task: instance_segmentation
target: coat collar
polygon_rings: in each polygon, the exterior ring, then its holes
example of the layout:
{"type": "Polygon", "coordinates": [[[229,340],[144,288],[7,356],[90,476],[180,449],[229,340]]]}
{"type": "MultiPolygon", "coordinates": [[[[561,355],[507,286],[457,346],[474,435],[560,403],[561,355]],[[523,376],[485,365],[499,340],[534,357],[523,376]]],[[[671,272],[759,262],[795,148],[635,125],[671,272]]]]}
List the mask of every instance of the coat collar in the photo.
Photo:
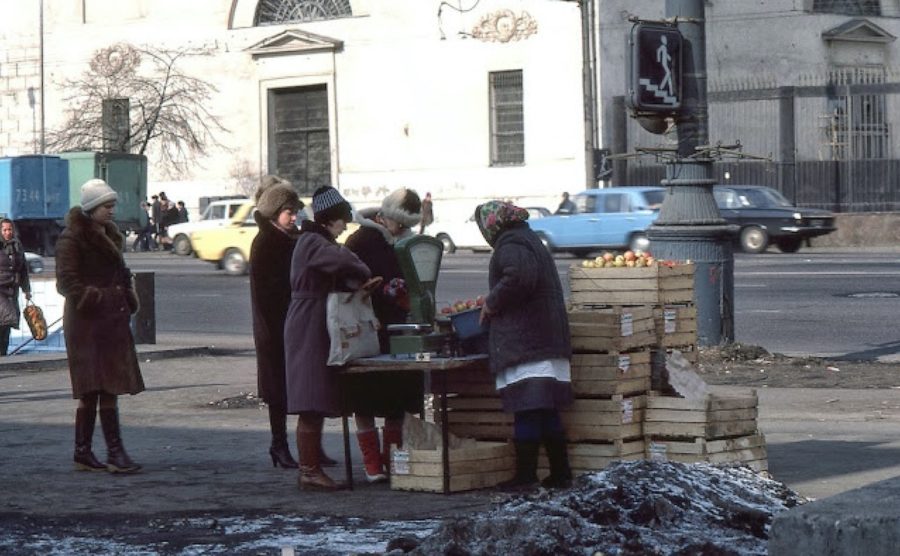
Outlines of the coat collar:
{"type": "Polygon", "coordinates": [[[117,226],[113,223],[104,223],[100,231],[88,215],[83,212],[80,206],[75,206],[69,210],[65,218],[66,224],[73,233],[83,240],[95,246],[99,252],[103,252],[114,258],[121,259],[124,242],[124,237],[119,231],[117,226]]]}
{"type": "Polygon", "coordinates": [[[378,231],[382,236],[388,245],[393,245],[397,242],[410,236],[414,233],[410,228],[405,228],[400,236],[393,236],[387,228],[376,221],[375,218],[379,211],[378,207],[373,207],[357,211],[354,219],[361,227],[378,231]]]}

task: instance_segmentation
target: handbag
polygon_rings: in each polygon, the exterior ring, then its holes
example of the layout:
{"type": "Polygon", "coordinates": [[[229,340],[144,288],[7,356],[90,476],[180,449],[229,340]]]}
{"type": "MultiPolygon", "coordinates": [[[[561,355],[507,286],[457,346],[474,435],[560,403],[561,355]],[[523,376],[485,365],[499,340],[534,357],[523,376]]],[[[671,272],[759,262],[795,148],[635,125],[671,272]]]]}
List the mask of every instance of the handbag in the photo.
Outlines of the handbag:
{"type": "Polygon", "coordinates": [[[29,299],[26,304],[26,306],[23,310],[23,316],[27,324],[34,339],[39,341],[47,338],[48,328],[42,309],[29,299]]]}
{"type": "Polygon", "coordinates": [[[339,366],[359,358],[380,355],[380,348],[378,334],[380,324],[374,313],[370,296],[360,290],[356,292],[333,292],[328,294],[326,309],[327,328],[330,340],[330,349],[327,366],[339,366]]]}

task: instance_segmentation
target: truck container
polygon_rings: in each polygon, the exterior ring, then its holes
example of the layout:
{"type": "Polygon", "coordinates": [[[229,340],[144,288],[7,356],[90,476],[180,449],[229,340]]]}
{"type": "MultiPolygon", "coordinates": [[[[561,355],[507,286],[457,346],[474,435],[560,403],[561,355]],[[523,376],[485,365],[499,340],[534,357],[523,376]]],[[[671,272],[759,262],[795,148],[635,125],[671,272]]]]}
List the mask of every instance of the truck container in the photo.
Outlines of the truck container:
{"type": "Polygon", "coordinates": [[[141,228],[141,202],[147,199],[147,160],[145,156],[124,153],[88,152],[69,152],[58,155],[68,161],[69,183],[68,201],[71,206],[80,205],[81,186],[87,181],[95,178],[104,179],[117,193],[116,222],[121,232],[136,231],[141,228]]]}
{"type": "Polygon", "coordinates": [[[62,229],[64,216],[69,207],[69,162],[57,156],[41,155],[28,155],[15,157],[0,158],[0,216],[13,220],[16,226],[17,234],[25,249],[44,255],[54,255],[56,241],[62,229]]]}

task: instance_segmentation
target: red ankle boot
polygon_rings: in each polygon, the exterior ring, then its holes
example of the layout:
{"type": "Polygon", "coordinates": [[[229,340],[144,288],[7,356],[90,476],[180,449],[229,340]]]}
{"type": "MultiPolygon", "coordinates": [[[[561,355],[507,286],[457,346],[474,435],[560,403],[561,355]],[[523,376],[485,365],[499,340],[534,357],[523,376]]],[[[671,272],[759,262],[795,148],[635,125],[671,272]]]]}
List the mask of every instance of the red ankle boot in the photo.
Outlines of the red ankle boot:
{"type": "Polygon", "coordinates": [[[383,462],[385,470],[390,474],[391,468],[391,456],[390,451],[392,446],[398,449],[402,448],[402,428],[385,426],[382,431],[383,441],[383,462]]]}
{"type": "Polygon", "coordinates": [[[383,482],[387,479],[382,466],[381,453],[379,447],[378,431],[373,429],[371,430],[357,432],[357,436],[359,444],[363,457],[366,478],[369,483],[383,482]]]}

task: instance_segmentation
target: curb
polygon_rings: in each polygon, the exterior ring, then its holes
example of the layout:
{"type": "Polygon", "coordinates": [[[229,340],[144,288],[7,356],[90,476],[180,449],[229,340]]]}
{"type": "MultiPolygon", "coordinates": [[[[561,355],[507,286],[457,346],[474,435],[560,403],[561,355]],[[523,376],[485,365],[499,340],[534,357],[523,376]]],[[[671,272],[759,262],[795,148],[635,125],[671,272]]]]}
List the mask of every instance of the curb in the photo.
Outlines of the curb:
{"type": "MultiPolygon", "coordinates": [[[[144,350],[138,348],[137,353],[139,362],[200,356],[229,356],[255,352],[249,348],[227,348],[208,346],[193,346],[180,348],[152,348],[144,350]]],[[[31,358],[11,361],[7,358],[0,358],[0,370],[19,371],[42,371],[57,370],[68,367],[68,360],[64,351],[57,354],[47,355],[40,358],[31,358]]]]}

